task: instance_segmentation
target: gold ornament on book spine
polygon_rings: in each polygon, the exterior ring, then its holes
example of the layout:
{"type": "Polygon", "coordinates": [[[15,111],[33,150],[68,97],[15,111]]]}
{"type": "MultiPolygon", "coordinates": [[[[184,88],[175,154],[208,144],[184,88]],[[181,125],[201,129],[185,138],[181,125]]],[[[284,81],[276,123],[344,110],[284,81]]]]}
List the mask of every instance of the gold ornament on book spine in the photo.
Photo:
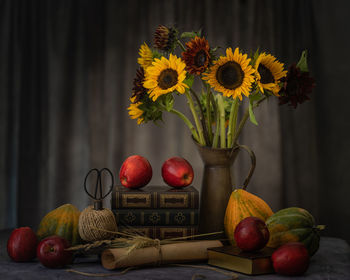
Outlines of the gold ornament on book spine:
{"type": "Polygon", "coordinates": [[[142,208],[151,208],[151,195],[149,194],[122,194],[122,203],[123,207],[128,208],[126,207],[135,208],[133,207],[142,208]]]}

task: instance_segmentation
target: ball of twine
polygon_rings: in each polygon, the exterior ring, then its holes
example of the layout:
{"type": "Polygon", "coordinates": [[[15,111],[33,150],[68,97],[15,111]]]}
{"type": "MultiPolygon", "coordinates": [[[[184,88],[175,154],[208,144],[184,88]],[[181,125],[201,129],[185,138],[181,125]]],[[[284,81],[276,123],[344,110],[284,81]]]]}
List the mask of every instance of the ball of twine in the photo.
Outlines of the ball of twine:
{"type": "Polygon", "coordinates": [[[81,238],[86,241],[95,241],[109,239],[114,237],[114,233],[107,232],[102,230],[104,230],[116,232],[117,230],[117,226],[115,218],[113,212],[109,209],[105,209],[97,210],[93,209],[93,206],[89,206],[82,211],[79,218],[79,233],[81,238]],[[98,229],[103,229],[99,230],[98,229]]]}

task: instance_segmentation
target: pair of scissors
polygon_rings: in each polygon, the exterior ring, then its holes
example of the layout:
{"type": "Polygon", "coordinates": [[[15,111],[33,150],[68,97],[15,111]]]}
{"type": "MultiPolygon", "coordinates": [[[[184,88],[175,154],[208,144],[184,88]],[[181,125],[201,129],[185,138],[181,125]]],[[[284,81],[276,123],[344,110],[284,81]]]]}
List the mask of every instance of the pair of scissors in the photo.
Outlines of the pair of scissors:
{"type": "Polygon", "coordinates": [[[114,184],[114,178],[112,173],[108,168],[104,168],[100,170],[93,168],[87,174],[84,181],[84,189],[88,196],[94,200],[94,209],[97,210],[102,210],[103,206],[102,202],[104,198],[105,198],[112,192],[114,184]],[[87,184],[87,180],[91,173],[96,173],[97,176],[96,179],[95,189],[93,194],[88,191],[87,184]],[[103,194],[102,177],[103,173],[108,173],[106,174],[110,175],[111,181],[111,185],[107,188],[109,189],[107,193],[103,194]]]}

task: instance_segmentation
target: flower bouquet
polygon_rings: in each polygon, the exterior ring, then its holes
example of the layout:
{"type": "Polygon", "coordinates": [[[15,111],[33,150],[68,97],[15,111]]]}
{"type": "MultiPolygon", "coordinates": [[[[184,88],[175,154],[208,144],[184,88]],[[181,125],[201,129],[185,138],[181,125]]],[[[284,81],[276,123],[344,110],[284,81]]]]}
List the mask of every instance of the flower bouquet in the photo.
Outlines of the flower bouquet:
{"type": "Polygon", "coordinates": [[[161,121],[163,112],[170,112],[181,118],[190,130],[204,164],[204,169],[201,190],[199,233],[222,231],[226,206],[232,191],[230,168],[236,158],[238,151],[242,149],[248,152],[251,158],[252,166],[242,188],[244,191],[247,186],[255,168],[255,155],[247,146],[238,144],[238,139],[248,119],[257,126],[254,109],[269,98],[279,98],[279,104],[289,104],[295,108],[300,104],[307,100],[315,84],[314,79],[310,77],[307,65],[307,51],[303,52],[298,63],[290,66],[289,71],[285,70],[284,64],[271,54],[257,50],[249,55],[242,52],[238,46],[234,50],[229,46],[223,54],[219,55],[220,48],[212,47],[200,31],[180,33],[175,27],[160,26],[155,30],[153,50],[145,42],[140,48],[138,62],[140,67],[137,71],[132,94],[130,99],[129,114],[132,119],[137,119],[138,124],[161,121]],[[192,115],[192,121],[182,112],[175,109],[174,100],[175,96],[185,96],[192,115]],[[248,103],[240,120],[238,112],[243,102],[248,103]]]}
{"type": "Polygon", "coordinates": [[[298,63],[290,66],[289,71],[285,70],[284,64],[278,61],[276,57],[271,54],[257,50],[249,55],[244,53],[237,47],[233,50],[230,46],[226,49],[224,55],[219,55],[220,48],[211,46],[201,32],[185,32],[181,33],[175,28],[160,25],[156,30],[154,37],[154,50],[145,43],[140,46],[138,62],[140,67],[137,71],[131,98],[131,103],[128,108],[130,117],[137,120],[138,125],[150,121],[157,122],[161,120],[163,112],[170,112],[181,118],[190,130],[194,139],[199,145],[217,148],[233,148],[248,118],[256,125],[258,124],[254,115],[254,109],[268,98],[279,98],[279,104],[288,104],[296,108],[300,104],[307,100],[315,84],[314,79],[310,77],[307,65],[307,51],[303,52],[298,63]],[[192,115],[193,122],[184,113],[174,109],[174,97],[185,95],[192,115]],[[243,117],[238,121],[238,112],[244,98],[249,102],[243,117]],[[201,89],[195,91],[201,84],[201,89]]]}

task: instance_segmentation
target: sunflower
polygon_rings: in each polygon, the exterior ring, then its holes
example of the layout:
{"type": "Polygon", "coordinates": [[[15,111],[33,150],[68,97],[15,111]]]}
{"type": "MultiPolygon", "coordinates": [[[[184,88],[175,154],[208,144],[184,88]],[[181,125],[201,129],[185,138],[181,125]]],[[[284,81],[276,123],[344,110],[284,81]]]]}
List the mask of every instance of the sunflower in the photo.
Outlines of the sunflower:
{"type": "Polygon", "coordinates": [[[160,96],[176,90],[177,91],[182,94],[185,92],[185,87],[188,88],[188,86],[183,82],[186,77],[185,64],[181,59],[174,55],[170,54],[169,60],[164,57],[160,59],[155,58],[155,60],[151,66],[146,69],[145,80],[143,86],[148,89],[149,96],[154,101],[160,96]]]}
{"type": "Polygon", "coordinates": [[[141,66],[136,72],[136,76],[133,82],[134,87],[132,89],[133,93],[132,95],[134,102],[132,103],[136,103],[143,99],[143,97],[147,95],[147,89],[144,88],[143,83],[145,78],[144,74],[144,70],[141,66]]]}
{"type": "Polygon", "coordinates": [[[210,60],[209,47],[208,41],[204,38],[195,37],[195,38],[185,44],[187,48],[185,52],[182,52],[182,57],[186,64],[186,69],[190,74],[194,74],[199,75],[204,72],[207,68],[209,64],[210,60]]]}
{"type": "Polygon", "coordinates": [[[131,103],[129,107],[127,108],[129,112],[128,113],[131,119],[137,119],[137,123],[140,124],[144,122],[144,118],[142,116],[144,112],[144,111],[139,108],[139,106],[143,104],[142,102],[136,102],[135,104],[135,97],[131,97],[130,99],[131,103]]]}
{"type": "Polygon", "coordinates": [[[139,50],[139,54],[140,56],[137,61],[141,67],[145,69],[152,64],[153,60],[153,55],[152,51],[145,42],[144,44],[142,44],[139,50]]]}
{"type": "Polygon", "coordinates": [[[218,91],[224,94],[223,95],[228,97],[233,96],[234,99],[238,97],[242,101],[242,92],[245,96],[249,96],[252,83],[253,83],[254,79],[253,72],[254,74],[254,69],[249,65],[250,59],[248,59],[246,54],[240,54],[238,46],[233,53],[231,48],[226,49],[226,56],[222,56],[216,61],[214,61],[214,65],[210,68],[210,73],[204,73],[203,79],[208,81],[211,87],[218,91]]]}
{"type": "Polygon", "coordinates": [[[274,56],[265,53],[261,53],[257,59],[254,66],[255,70],[257,84],[261,92],[264,93],[264,90],[270,90],[274,95],[279,96],[278,92],[280,91],[279,83],[281,79],[287,75],[287,71],[284,71],[284,67],[283,63],[278,62],[274,56]]]}
{"type": "Polygon", "coordinates": [[[177,33],[176,29],[171,27],[169,28],[163,25],[159,25],[155,32],[154,37],[154,47],[164,51],[171,51],[174,47],[174,46],[176,39],[176,33],[177,33]]]}

